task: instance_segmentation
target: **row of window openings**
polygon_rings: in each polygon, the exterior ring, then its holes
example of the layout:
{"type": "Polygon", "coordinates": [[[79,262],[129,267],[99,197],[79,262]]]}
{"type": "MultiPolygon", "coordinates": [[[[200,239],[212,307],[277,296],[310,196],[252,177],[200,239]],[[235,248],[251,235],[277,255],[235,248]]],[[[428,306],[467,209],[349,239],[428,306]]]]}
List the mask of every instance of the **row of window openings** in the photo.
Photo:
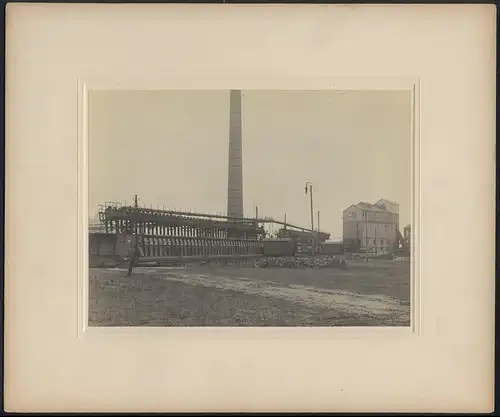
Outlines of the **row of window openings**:
{"type": "MultiPolygon", "coordinates": [[[[396,220],[396,216],[389,216],[385,219],[384,219],[377,215],[375,215],[375,217],[371,219],[377,221],[385,220],[386,221],[396,220]]],[[[368,218],[368,217],[366,213],[362,213],[362,219],[365,220],[368,218]]],[[[350,216],[352,218],[357,218],[356,213],[351,213],[350,216]]],[[[369,218],[368,220],[370,220],[369,218]]]]}
{"type": "MultiPolygon", "coordinates": [[[[394,228],[394,225],[390,225],[386,224],[384,225],[386,230],[387,229],[389,228],[392,229],[394,228]]],[[[359,226],[359,225],[356,225],[356,230],[358,234],[360,229],[359,226]]],[[[378,227],[377,230],[380,230],[378,227]]]]}
{"type": "MultiPolygon", "coordinates": [[[[371,239],[367,238],[365,238],[366,245],[367,244],[369,244],[371,239]]],[[[380,244],[383,245],[384,245],[384,239],[380,239],[380,244]]],[[[373,239],[373,244],[376,245],[376,239],[373,239]]]]}

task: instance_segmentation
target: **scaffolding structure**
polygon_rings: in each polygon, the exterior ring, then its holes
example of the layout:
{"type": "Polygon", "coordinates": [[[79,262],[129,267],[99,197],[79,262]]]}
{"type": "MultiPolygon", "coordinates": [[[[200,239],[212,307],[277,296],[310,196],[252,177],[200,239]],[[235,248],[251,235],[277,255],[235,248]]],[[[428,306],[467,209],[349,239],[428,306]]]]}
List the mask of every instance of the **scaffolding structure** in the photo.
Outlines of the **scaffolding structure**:
{"type": "MultiPolygon", "coordinates": [[[[127,259],[136,251],[137,260],[144,262],[159,262],[180,259],[196,261],[214,259],[226,260],[235,259],[246,259],[263,256],[264,239],[266,235],[264,224],[276,224],[282,226],[282,229],[304,236],[314,233],[320,233],[323,238],[327,238],[329,234],[304,228],[268,217],[258,218],[248,218],[232,217],[223,215],[139,207],[136,198],[133,206],[112,202],[107,202],[99,207],[99,224],[89,225],[89,232],[96,234],[94,241],[104,241],[106,236],[110,237],[115,236],[115,242],[123,241],[123,236],[128,236],[127,254],[120,254],[127,259]]],[[[118,256],[120,251],[112,247],[108,252],[118,256]]],[[[94,250],[94,255],[101,253],[99,249],[94,250]]]]}

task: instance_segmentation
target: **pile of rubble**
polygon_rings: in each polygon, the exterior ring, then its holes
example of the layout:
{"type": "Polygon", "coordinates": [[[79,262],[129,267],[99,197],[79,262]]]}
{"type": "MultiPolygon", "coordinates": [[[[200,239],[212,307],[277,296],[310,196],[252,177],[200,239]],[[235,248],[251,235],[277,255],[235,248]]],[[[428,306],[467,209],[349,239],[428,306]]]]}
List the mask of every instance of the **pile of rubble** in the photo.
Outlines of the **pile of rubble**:
{"type": "Polygon", "coordinates": [[[410,259],[407,257],[400,257],[390,253],[381,253],[377,254],[369,253],[353,253],[351,257],[352,257],[353,260],[392,260],[407,261],[410,259]]]}
{"type": "Polygon", "coordinates": [[[352,255],[352,259],[373,259],[385,257],[392,257],[390,253],[388,252],[377,252],[379,253],[371,252],[366,252],[362,253],[353,253],[352,255]]]}
{"type": "Polygon", "coordinates": [[[347,268],[347,262],[343,259],[337,259],[334,257],[270,257],[265,259],[257,260],[253,266],[260,268],[264,267],[291,268],[319,268],[332,267],[344,269],[347,268]]]}

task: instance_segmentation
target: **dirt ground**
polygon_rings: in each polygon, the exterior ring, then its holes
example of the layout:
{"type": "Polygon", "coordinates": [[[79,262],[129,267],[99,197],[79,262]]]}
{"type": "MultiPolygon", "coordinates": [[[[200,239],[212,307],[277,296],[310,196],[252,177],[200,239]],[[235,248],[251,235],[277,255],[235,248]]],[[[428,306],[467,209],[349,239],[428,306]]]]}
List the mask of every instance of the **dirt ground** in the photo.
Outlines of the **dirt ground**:
{"type": "Polygon", "coordinates": [[[327,268],[323,269],[297,269],[218,266],[194,266],[183,268],[135,268],[131,277],[126,277],[126,270],[116,269],[89,269],[90,294],[89,317],[89,326],[410,326],[410,263],[401,261],[372,261],[367,264],[360,262],[351,262],[347,270],[327,268]]]}

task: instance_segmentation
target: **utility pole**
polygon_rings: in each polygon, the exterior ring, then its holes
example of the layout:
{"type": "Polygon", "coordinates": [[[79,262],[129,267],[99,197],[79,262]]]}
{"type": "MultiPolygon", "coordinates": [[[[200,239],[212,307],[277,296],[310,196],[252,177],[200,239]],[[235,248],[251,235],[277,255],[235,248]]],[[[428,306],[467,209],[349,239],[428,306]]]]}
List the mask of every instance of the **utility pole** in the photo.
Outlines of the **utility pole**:
{"type": "Polygon", "coordinates": [[[320,212],[318,209],[317,214],[317,232],[318,232],[317,236],[318,250],[321,241],[320,236],[321,231],[320,228],[320,212]]]}
{"type": "MultiPolygon", "coordinates": [[[[139,245],[137,229],[137,225],[134,221],[132,229],[132,248],[130,256],[129,268],[128,269],[127,276],[131,276],[134,265],[137,263],[139,256],[139,245]]],[[[138,209],[138,198],[136,193],[134,196],[134,208],[138,209]]]]}
{"type": "Polygon", "coordinates": [[[317,214],[317,233],[318,231],[317,237],[318,251],[321,252],[320,241],[321,243],[320,232],[321,234],[320,227],[320,212],[318,209],[317,214]]]}
{"type": "Polygon", "coordinates": [[[311,230],[312,236],[311,234],[312,240],[312,254],[314,255],[315,250],[315,246],[314,225],[314,220],[313,199],[313,187],[311,182],[306,182],[305,187],[305,192],[307,196],[308,191],[308,187],[309,185],[310,204],[310,208],[311,226],[311,230]]]}
{"type": "Polygon", "coordinates": [[[360,247],[361,249],[361,241],[359,235],[359,223],[357,220],[356,225],[356,246],[354,246],[358,249],[356,249],[358,252],[360,247]],[[357,248],[357,246],[359,243],[359,248],[357,248]]]}

